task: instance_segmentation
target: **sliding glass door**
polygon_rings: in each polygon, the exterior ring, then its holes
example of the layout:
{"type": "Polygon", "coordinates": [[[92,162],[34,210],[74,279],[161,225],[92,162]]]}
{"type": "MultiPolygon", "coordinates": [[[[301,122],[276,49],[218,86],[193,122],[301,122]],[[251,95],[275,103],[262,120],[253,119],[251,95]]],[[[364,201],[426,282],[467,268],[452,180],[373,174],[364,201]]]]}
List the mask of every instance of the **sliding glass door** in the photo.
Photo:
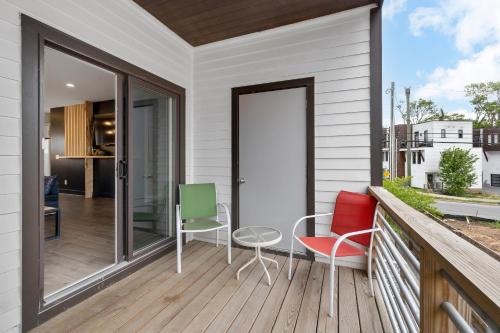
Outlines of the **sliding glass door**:
{"type": "Polygon", "coordinates": [[[179,101],[177,96],[165,90],[137,79],[129,79],[128,132],[128,185],[129,255],[134,255],[155,245],[172,239],[175,235],[175,196],[177,184],[176,170],[177,120],[179,101]]]}

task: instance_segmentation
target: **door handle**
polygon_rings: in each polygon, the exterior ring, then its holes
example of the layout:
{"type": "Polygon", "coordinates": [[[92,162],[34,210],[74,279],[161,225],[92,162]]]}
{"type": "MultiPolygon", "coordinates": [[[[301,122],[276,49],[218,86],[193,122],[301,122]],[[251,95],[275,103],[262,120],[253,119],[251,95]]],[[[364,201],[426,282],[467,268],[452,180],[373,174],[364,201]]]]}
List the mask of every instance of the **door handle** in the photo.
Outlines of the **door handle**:
{"type": "Polygon", "coordinates": [[[238,184],[242,184],[246,183],[246,180],[243,178],[239,178],[238,180],[238,184]]]}
{"type": "Polygon", "coordinates": [[[117,171],[119,179],[123,179],[127,178],[128,169],[127,166],[127,162],[124,160],[119,160],[117,168],[118,169],[117,171]]]}

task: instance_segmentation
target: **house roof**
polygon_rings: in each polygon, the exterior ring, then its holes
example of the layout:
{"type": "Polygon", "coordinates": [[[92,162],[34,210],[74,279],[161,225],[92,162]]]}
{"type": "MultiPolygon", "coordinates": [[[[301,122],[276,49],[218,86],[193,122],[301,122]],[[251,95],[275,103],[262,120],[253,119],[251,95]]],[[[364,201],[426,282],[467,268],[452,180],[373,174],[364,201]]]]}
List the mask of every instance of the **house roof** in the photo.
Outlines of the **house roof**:
{"type": "Polygon", "coordinates": [[[384,0],[265,0],[158,0],[133,0],[190,44],[196,46],[282,26],[363,6],[373,4],[381,5],[384,0]]]}

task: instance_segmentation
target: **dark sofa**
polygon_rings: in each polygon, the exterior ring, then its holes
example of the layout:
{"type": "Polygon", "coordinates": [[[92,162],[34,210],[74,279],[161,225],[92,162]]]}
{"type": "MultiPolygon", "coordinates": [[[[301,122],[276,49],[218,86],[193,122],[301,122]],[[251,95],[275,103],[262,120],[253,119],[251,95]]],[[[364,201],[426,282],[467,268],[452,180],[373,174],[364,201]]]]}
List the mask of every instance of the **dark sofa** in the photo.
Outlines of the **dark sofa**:
{"type": "Polygon", "coordinates": [[[44,188],[45,206],[59,208],[59,186],[57,176],[45,176],[44,179],[44,188]]]}

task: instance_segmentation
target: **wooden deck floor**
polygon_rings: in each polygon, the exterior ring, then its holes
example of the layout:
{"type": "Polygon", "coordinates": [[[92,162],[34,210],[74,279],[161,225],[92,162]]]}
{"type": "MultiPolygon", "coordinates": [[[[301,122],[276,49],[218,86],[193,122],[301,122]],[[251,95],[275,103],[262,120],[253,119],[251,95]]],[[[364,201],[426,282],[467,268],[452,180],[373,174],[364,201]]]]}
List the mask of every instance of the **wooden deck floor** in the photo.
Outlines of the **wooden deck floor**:
{"type": "Polygon", "coordinates": [[[202,242],[190,242],[183,254],[183,272],[179,276],[175,271],[175,253],[171,253],[54,318],[34,330],[38,332],[208,332],[385,332],[390,331],[387,314],[377,294],[374,298],[368,297],[366,273],[346,268],[338,269],[335,318],[328,318],[328,270],[326,265],[301,259],[294,262],[294,275],[292,281],[288,281],[286,257],[267,254],[279,261],[279,269],[269,267],[273,285],[268,286],[262,268],[255,264],[243,271],[240,280],[236,280],[236,270],[253,256],[253,251],[233,248],[233,265],[227,266],[225,246],[216,247],[202,242]]]}

